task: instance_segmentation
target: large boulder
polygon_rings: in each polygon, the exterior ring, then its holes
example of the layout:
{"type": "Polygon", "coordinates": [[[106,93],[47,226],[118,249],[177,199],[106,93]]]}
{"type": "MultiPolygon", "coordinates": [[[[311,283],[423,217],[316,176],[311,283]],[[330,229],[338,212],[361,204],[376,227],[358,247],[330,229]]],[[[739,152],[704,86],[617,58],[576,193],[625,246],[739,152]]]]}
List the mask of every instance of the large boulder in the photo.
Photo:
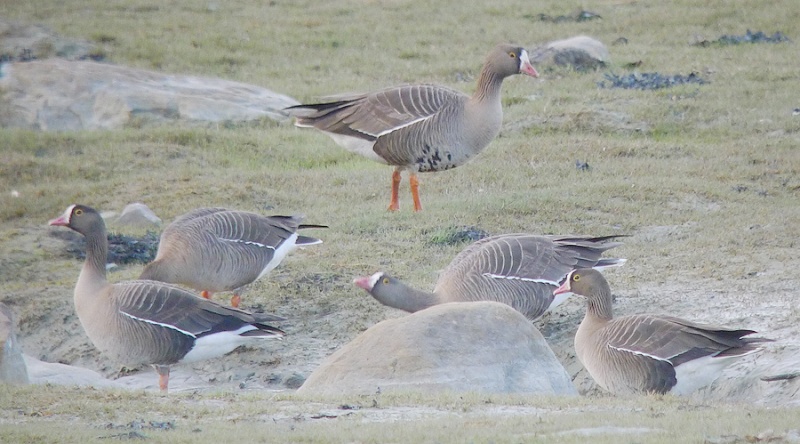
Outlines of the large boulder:
{"type": "Polygon", "coordinates": [[[400,318],[380,322],[363,333],[329,357],[310,376],[297,392],[315,395],[372,394],[378,391],[430,391],[435,390],[460,392],[515,393],[573,395],[577,393],[568,375],[536,328],[522,315],[503,303],[485,302],[443,304],[400,318]]]}
{"type": "Polygon", "coordinates": [[[49,131],[53,130],[114,129],[130,126],[140,126],[178,122],[192,125],[235,124],[270,119],[278,121],[288,120],[290,116],[282,110],[288,106],[299,104],[296,100],[261,87],[219,79],[167,74],[89,61],[70,61],[59,58],[26,62],[5,63],[0,71],[0,89],[3,112],[0,112],[0,127],[17,127],[49,131]]]}
{"type": "Polygon", "coordinates": [[[15,321],[11,308],[0,302],[0,383],[19,384],[25,384],[29,382],[27,370],[21,350],[15,334],[15,321]]]}

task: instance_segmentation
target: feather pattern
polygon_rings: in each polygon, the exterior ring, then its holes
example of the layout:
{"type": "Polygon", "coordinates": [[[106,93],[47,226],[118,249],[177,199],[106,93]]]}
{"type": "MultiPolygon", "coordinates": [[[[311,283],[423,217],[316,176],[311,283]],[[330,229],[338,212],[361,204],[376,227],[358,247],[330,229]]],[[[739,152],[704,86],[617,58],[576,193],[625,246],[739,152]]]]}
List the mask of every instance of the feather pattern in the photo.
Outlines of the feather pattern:
{"type": "Polygon", "coordinates": [[[714,365],[713,361],[726,364],[726,358],[736,358],[758,351],[760,343],[769,340],[762,338],[746,338],[756,331],[700,324],[669,316],[643,314],[613,318],[611,292],[607,282],[598,271],[590,269],[579,269],[569,273],[564,283],[554,292],[558,293],[571,292],[587,298],[587,313],[575,336],[576,355],[596,382],[605,389],[615,394],[629,394],[650,392],[661,393],[676,391],[682,394],[689,392],[685,387],[696,389],[712,382],[725,365],[714,365]],[[682,377],[681,370],[684,365],[689,366],[696,362],[707,363],[707,371],[693,371],[682,377]],[[682,380],[678,377],[697,378],[697,381],[682,380]]]}
{"type": "MultiPolygon", "coordinates": [[[[520,73],[539,76],[529,62],[527,51],[520,47],[503,44],[496,47],[488,54],[472,96],[446,87],[428,84],[406,85],[388,88],[369,93],[341,95],[329,98],[327,102],[291,106],[285,110],[295,117],[297,126],[314,128],[328,135],[338,144],[351,151],[396,167],[396,175],[402,170],[410,170],[416,211],[420,210],[415,173],[447,170],[466,163],[485,148],[498,135],[502,122],[501,85],[506,77],[520,73]]],[[[397,184],[401,177],[393,174],[392,202],[389,210],[397,209],[397,184]]]]}
{"type": "Polygon", "coordinates": [[[284,334],[281,330],[265,323],[284,319],[270,314],[254,314],[220,305],[198,297],[179,287],[159,282],[145,280],[127,281],[113,284],[107,283],[105,263],[108,248],[105,225],[101,217],[94,209],[81,205],[71,205],[62,216],[51,221],[49,225],[66,226],[84,235],[87,242],[86,259],[76,285],[74,298],[76,311],[86,334],[97,348],[121,362],[130,365],[151,364],[158,370],[162,390],[166,390],[169,372],[169,365],[201,358],[221,356],[250,341],[267,338],[279,338],[284,334]],[[214,348],[204,347],[202,354],[194,354],[197,344],[214,343],[214,348]]]}
{"type": "Polygon", "coordinates": [[[371,295],[386,305],[412,312],[440,303],[490,300],[507,304],[531,319],[536,319],[550,309],[555,299],[553,291],[568,273],[579,266],[591,266],[602,264],[608,266],[621,264],[624,260],[600,257],[604,252],[621,244],[610,240],[618,236],[595,237],[581,236],[540,236],[522,233],[501,235],[485,238],[470,245],[457,255],[442,272],[432,293],[416,290],[381,272],[375,274],[385,277],[359,280],[371,295]]]}
{"type": "Polygon", "coordinates": [[[199,208],[179,217],[163,231],[155,260],[145,267],[140,278],[184,285],[197,290],[210,292],[235,291],[253,282],[275,268],[291,250],[301,246],[322,243],[319,239],[297,235],[297,230],[303,228],[324,228],[324,225],[303,225],[301,216],[264,216],[251,212],[228,210],[221,208],[199,208]]]}

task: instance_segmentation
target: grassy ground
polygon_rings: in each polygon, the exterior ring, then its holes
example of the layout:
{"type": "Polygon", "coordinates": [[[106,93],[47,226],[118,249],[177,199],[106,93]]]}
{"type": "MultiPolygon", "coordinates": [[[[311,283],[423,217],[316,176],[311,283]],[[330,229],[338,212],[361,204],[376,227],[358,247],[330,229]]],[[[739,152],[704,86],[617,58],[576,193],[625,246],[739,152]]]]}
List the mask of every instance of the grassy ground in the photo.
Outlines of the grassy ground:
{"type": "MultiPolygon", "coordinates": [[[[639,71],[702,75],[711,83],[654,91],[599,89],[602,74],[541,70],[541,79],[514,77],[504,84],[505,119],[502,133],[475,162],[448,172],[422,176],[423,213],[415,214],[404,182],[400,212],[387,214],[391,169],[347,153],[316,132],[267,123],[239,128],[132,128],[118,131],[46,134],[0,129],[0,300],[20,312],[20,337],[26,351],[46,360],[68,362],[111,374],[114,369],[83,340],[69,300],[80,264],[63,256],[44,224],[76,201],[109,210],[142,200],[166,220],[199,206],[224,206],[270,213],[305,213],[309,222],[328,224],[323,245],[300,252],[245,295],[245,304],[296,318],[288,339],[256,366],[257,378],[291,370],[307,376],[325,355],[384,317],[401,315],[381,306],[350,284],[352,277],[384,269],[416,286],[431,288],[439,270],[464,246],[430,244],[439,233],[454,226],[476,226],[491,233],[520,232],[634,235],[616,253],[630,262],[609,276],[621,313],[668,312],[697,320],[747,326],[780,338],[797,338],[796,251],[800,230],[800,118],[791,112],[799,106],[800,62],[796,57],[800,10],[793,0],[703,2],[503,2],[483,3],[361,0],[241,2],[70,1],[0,2],[0,16],[48,26],[62,35],[94,41],[110,62],[173,73],[222,77],[267,87],[303,101],[331,93],[370,89],[405,82],[434,82],[470,92],[485,51],[500,40],[529,46],[584,33],[608,44],[626,36],[628,45],[611,46],[613,73],[627,74],[624,64],[641,61],[639,71]],[[695,47],[695,41],[749,30],[783,31],[793,43],[695,47]],[[577,23],[539,22],[537,14],[562,15],[583,7],[599,13],[603,19],[577,23]],[[575,160],[589,162],[589,171],[575,169],[575,160]]],[[[218,394],[171,394],[83,391],[54,387],[0,388],[1,442],[76,442],[133,431],[123,426],[134,420],[176,422],[175,430],[144,429],[139,432],[157,440],[212,442],[240,433],[246,441],[289,442],[463,441],[471,435],[475,442],[585,441],[587,436],[560,432],[606,424],[622,428],[591,437],[602,442],[695,442],[727,434],[739,436],[796,427],[797,409],[669,398],[544,400],[498,397],[402,397],[386,399],[308,400],[285,394],[224,391],[218,394]],[[344,411],[342,403],[363,408],[344,411]],[[630,428],[656,429],[635,434],[630,428]]],[[[569,345],[583,308],[573,300],[541,327],[571,373],[581,375],[569,345]]],[[[130,266],[112,274],[113,281],[137,276],[142,268],[130,266]]],[[[213,361],[203,371],[223,375],[231,369],[213,361]]]]}
{"type": "Polygon", "coordinates": [[[416,394],[317,400],[300,398],[294,395],[242,395],[220,394],[163,396],[158,394],[68,389],[50,386],[48,390],[4,387],[1,392],[2,420],[0,434],[6,442],[45,442],[78,443],[111,439],[149,438],[161,442],[227,442],[233,437],[242,442],[475,442],[498,443],[539,442],[579,443],[590,440],[600,443],[638,442],[757,442],[786,436],[786,430],[796,430],[796,411],[695,404],[673,397],[649,397],[634,399],[594,398],[536,398],[513,396],[449,395],[420,396],[416,394]],[[82,426],[65,428],[63,424],[80,419],[82,426]]]}

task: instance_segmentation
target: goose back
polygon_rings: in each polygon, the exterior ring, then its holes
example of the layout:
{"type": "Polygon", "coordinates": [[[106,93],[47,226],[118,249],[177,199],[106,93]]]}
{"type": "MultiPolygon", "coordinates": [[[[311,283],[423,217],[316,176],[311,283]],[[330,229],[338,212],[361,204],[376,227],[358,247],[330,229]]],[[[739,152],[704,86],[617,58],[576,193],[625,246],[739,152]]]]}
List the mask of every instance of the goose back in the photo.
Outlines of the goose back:
{"type": "Polygon", "coordinates": [[[554,296],[553,291],[564,277],[573,269],[582,266],[606,267],[623,264],[625,259],[607,258],[601,257],[604,252],[622,244],[611,240],[619,236],[594,237],[586,236],[541,236],[521,233],[493,236],[475,242],[459,253],[441,273],[433,293],[417,290],[382,272],[355,280],[356,285],[363,288],[383,304],[410,312],[414,312],[438,304],[450,302],[493,301],[504,303],[512,307],[533,321],[563,301],[564,296],[554,296]]]}
{"type": "MultiPolygon", "coordinates": [[[[191,362],[225,354],[250,340],[249,336],[283,336],[282,331],[265,323],[272,321],[279,321],[283,318],[267,314],[255,315],[232,308],[224,307],[196,296],[179,287],[159,282],[138,280],[123,282],[108,286],[103,297],[108,298],[109,304],[92,304],[91,308],[78,311],[79,319],[92,342],[102,351],[127,364],[144,364],[169,365],[181,362],[191,362]],[[219,344],[212,356],[194,348],[202,349],[203,338],[228,331],[240,338],[219,344]]],[[[75,295],[86,300],[88,295],[75,295]]]]}
{"type": "Polygon", "coordinates": [[[670,316],[643,314],[613,318],[611,290],[599,271],[588,269],[578,269],[570,273],[563,284],[555,292],[571,292],[587,298],[587,312],[575,336],[576,355],[595,381],[603,388],[615,394],[631,394],[652,392],[685,394],[711,383],[718,376],[720,371],[734,359],[757,351],[767,339],[745,337],[756,332],[748,329],[736,329],[696,323],[670,316]]]}
{"type": "Polygon", "coordinates": [[[153,262],[147,265],[140,278],[184,285],[198,290],[212,292],[236,290],[258,279],[276,267],[290,251],[301,245],[311,245],[322,242],[318,239],[299,235],[295,231],[308,226],[301,225],[302,216],[264,216],[251,212],[227,210],[222,208],[201,208],[181,216],[166,228],[161,236],[158,252],[153,262]]]}
{"type": "Polygon", "coordinates": [[[601,259],[603,252],[622,244],[609,241],[619,236],[594,237],[582,236],[543,236],[523,234],[507,234],[485,238],[474,243],[457,255],[441,274],[434,291],[440,298],[440,302],[492,300],[510,305],[530,319],[536,319],[562,302],[563,298],[554,296],[553,291],[570,271],[578,267],[620,265],[625,260],[609,258],[601,259]]]}
{"type": "Polygon", "coordinates": [[[151,364],[159,371],[161,388],[166,391],[170,364],[209,358],[224,355],[243,343],[256,339],[282,337],[284,332],[265,323],[283,318],[267,314],[252,314],[233,308],[223,307],[213,302],[199,298],[179,287],[160,282],[139,280],[110,284],[106,279],[105,260],[108,248],[105,225],[97,210],[81,205],[71,205],[60,218],[50,221],[50,225],[66,226],[84,235],[87,242],[86,258],[75,288],[74,296],[77,315],[90,340],[103,352],[126,364],[151,364]]]}
{"type": "Polygon", "coordinates": [[[365,94],[349,94],[340,96],[327,102],[292,106],[285,111],[296,117],[296,126],[316,128],[332,138],[335,142],[346,149],[380,162],[395,166],[392,178],[392,190],[389,211],[399,210],[398,191],[402,170],[410,170],[410,186],[415,212],[422,209],[419,197],[417,173],[447,170],[466,163],[489,145],[499,132],[502,122],[501,86],[506,77],[521,73],[535,77],[539,75],[530,63],[527,51],[523,48],[502,43],[492,49],[487,56],[479,77],[477,86],[472,96],[441,86],[429,85],[404,85],[365,94]]]}

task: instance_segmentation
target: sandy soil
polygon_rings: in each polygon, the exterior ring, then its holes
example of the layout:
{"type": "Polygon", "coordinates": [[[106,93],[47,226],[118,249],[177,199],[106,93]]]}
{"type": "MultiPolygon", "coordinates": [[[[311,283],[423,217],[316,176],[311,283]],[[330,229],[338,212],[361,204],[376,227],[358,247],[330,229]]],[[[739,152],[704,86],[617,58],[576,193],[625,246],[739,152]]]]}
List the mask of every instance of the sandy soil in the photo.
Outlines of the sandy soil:
{"type": "MultiPolygon", "coordinates": [[[[764,405],[800,405],[800,326],[797,322],[796,277],[786,278],[787,264],[773,263],[760,272],[727,282],[716,280],[655,282],[616,285],[616,313],[663,312],[704,322],[751,328],[777,341],[758,354],[746,357],[730,367],[713,386],[695,395],[706,400],[744,401],[764,405]],[[760,379],[781,375],[796,377],[767,382],[760,379]]],[[[383,307],[362,291],[351,285],[352,276],[306,276],[301,284],[291,278],[290,260],[249,292],[276,291],[300,284],[318,288],[320,295],[335,288],[353,296],[344,300],[286,298],[280,301],[280,307],[249,307],[295,315],[283,326],[288,337],[256,349],[240,349],[226,357],[188,366],[175,367],[172,390],[212,388],[290,390],[298,387],[326,356],[370,326],[387,317],[404,316],[400,311],[383,307]]],[[[0,300],[13,308],[19,319],[19,338],[25,353],[43,361],[63,363],[95,370],[109,378],[129,387],[155,387],[156,375],[150,368],[134,369],[122,376],[114,364],[99,354],[82,331],[72,305],[72,289],[80,267],[80,261],[69,259],[54,262],[51,257],[63,255],[64,242],[49,235],[47,227],[19,228],[8,240],[11,253],[0,262],[0,278],[11,275],[40,282],[46,274],[47,285],[39,288],[22,287],[0,296],[0,300]]],[[[581,393],[591,395],[600,393],[574,356],[572,337],[583,315],[582,300],[573,298],[536,323],[567,370],[581,393]]],[[[131,265],[109,275],[111,281],[133,278],[141,266],[131,265]]],[[[647,272],[643,266],[629,260],[625,273],[638,274],[647,272]]],[[[613,285],[615,274],[623,271],[608,272],[613,285]]]]}

